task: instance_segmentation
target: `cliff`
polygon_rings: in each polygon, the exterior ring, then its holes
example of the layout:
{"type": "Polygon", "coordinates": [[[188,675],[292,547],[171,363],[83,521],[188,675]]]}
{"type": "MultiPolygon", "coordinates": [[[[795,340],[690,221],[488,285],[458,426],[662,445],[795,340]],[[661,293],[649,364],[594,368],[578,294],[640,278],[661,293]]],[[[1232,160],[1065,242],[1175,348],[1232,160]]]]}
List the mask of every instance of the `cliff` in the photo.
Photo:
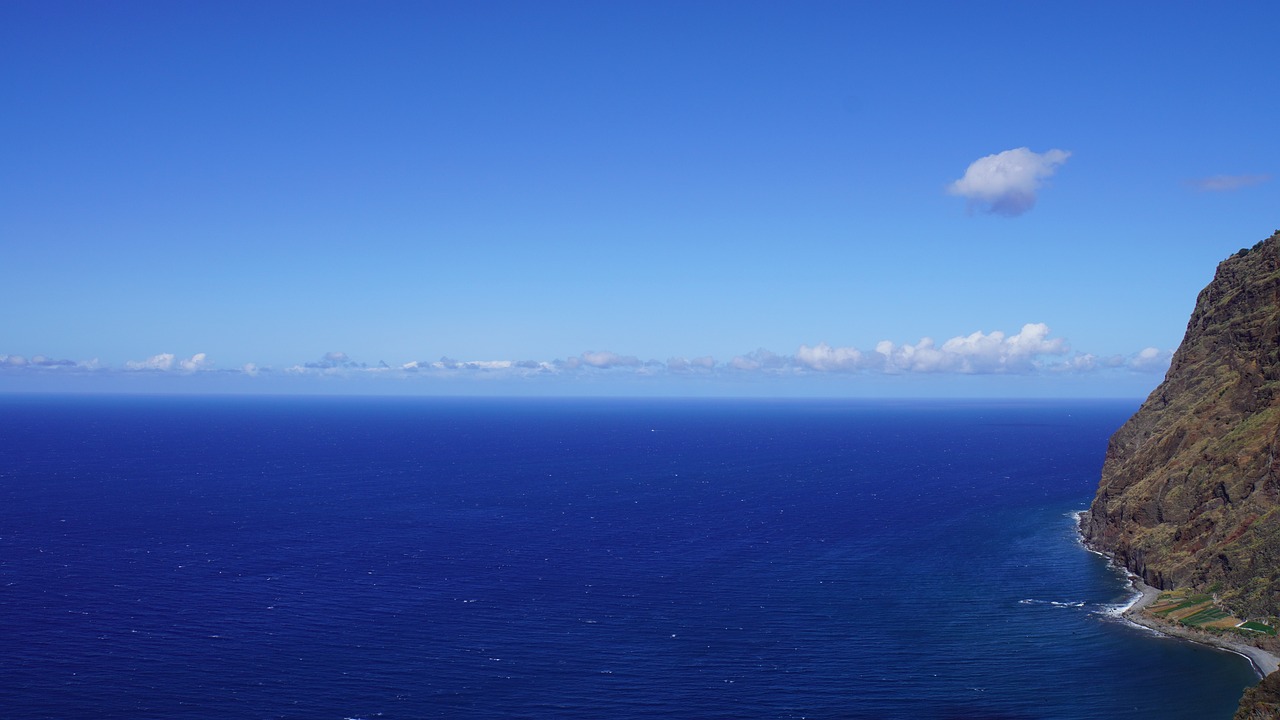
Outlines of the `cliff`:
{"type": "Polygon", "coordinates": [[[1280,232],[1220,263],[1213,280],[1199,295],[1184,338],[1163,381],[1140,408],[1110,439],[1097,496],[1080,523],[1087,545],[1109,553],[1152,586],[1164,589],[1191,587],[1214,593],[1225,606],[1243,617],[1280,615],[1280,471],[1275,456],[1280,434],[1280,232]]]}
{"type": "MultiPolygon", "coordinates": [[[[1280,233],[1221,262],[1211,283],[1199,294],[1185,334],[1165,378],[1136,413],[1111,437],[1096,498],[1081,519],[1081,529],[1088,546],[1107,552],[1150,585],[1163,589],[1189,587],[1210,593],[1237,616],[1280,616],[1280,471],[1275,458],[1280,434],[1280,233]]],[[[1236,720],[1280,717],[1280,674],[1272,673],[1243,696],[1236,720]]]]}

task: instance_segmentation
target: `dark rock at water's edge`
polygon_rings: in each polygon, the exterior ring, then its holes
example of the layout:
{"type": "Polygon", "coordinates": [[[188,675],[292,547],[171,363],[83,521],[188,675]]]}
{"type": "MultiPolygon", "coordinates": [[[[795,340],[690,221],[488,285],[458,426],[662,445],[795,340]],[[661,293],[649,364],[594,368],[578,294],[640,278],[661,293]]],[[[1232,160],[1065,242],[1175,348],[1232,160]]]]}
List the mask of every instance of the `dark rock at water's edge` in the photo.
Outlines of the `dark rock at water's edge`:
{"type": "MultiPolygon", "coordinates": [[[[1273,618],[1280,614],[1280,467],[1275,460],[1280,438],[1280,233],[1221,261],[1212,282],[1199,294],[1183,340],[1164,379],[1135,414],[1111,437],[1096,498],[1080,522],[1086,545],[1110,554],[1149,585],[1163,589],[1194,588],[1210,594],[1239,618],[1273,618]]],[[[1280,687],[1280,678],[1269,677],[1257,694],[1272,686],[1280,687]]],[[[1277,717],[1265,714],[1236,717],[1277,717]]]]}
{"type": "Polygon", "coordinates": [[[1275,672],[1265,677],[1260,684],[1247,690],[1242,698],[1240,705],[1233,720],[1273,720],[1280,717],[1280,672],[1275,672]]]}

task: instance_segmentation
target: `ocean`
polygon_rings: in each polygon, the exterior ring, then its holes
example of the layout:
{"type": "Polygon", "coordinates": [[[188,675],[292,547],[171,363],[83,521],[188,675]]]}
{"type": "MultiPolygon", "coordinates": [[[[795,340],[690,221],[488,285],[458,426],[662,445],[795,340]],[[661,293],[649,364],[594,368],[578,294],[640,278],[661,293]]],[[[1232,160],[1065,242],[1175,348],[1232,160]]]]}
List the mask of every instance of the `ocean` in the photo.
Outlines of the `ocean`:
{"type": "Polygon", "coordinates": [[[1240,656],[1154,635],[1114,616],[1133,594],[1122,573],[1080,546],[1072,517],[1092,500],[1109,435],[1138,407],[1136,402],[629,400],[39,396],[0,395],[0,705],[6,718],[918,718],[963,719],[1230,718],[1242,689],[1257,679],[1240,656]]]}

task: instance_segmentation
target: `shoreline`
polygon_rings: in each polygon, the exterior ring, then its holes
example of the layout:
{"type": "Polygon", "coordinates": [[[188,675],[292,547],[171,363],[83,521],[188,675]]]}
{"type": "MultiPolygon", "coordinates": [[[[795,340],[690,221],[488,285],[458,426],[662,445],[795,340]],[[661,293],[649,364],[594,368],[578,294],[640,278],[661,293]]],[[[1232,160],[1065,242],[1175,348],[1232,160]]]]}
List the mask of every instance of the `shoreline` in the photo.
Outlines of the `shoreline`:
{"type": "Polygon", "coordinates": [[[1260,678],[1264,677],[1280,669],[1280,656],[1242,641],[1191,628],[1159,619],[1145,612],[1146,608],[1158,599],[1162,591],[1147,585],[1135,576],[1130,575],[1130,581],[1133,587],[1140,595],[1118,615],[1126,621],[1157,633],[1229,651],[1247,658],[1260,678]]]}
{"type": "Polygon", "coordinates": [[[1220,636],[1163,620],[1148,613],[1144,610],[1158,599],[1162,591],[1146,584],[1142,579],[1118,562],[1111,554],[1092,547],[1084,539],[1081,522],[1088,509],[1072,513],[1076,525],[1078,541],[1086,550],[1107,559],[1110,564],[1124,573],[1137,596],[1125,606],[1118,609],[1114,614],[1121,620],[1161,635],[1189,641],[1234,653],[1248,659],[1256,674],[1262,679],[1280,669],[1280,656],[1274,653],[1238,640],[1220,636]]]}

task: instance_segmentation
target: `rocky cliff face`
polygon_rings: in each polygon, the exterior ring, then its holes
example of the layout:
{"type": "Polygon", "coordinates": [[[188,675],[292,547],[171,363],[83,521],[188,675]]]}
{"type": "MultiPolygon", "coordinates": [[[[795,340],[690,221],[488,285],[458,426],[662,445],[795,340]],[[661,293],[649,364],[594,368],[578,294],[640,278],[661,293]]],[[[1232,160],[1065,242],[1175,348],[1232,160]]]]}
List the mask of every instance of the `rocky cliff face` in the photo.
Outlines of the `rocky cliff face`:
{"type": "Polygon", "coordinates": [[[1185,335],[1164,381],[1111,439],[1096,498],[1081,520],[1086,543],[1111,554],[1150,585],[1164,589],[1187,586],[1217,592],[1222,602],[1243,616],[1280,616],[1280,466],[1275,458],[1280,441],[1280,230],[1274,236],[1221,262],[1213,280],[1199,295],[1185,335]]]}

